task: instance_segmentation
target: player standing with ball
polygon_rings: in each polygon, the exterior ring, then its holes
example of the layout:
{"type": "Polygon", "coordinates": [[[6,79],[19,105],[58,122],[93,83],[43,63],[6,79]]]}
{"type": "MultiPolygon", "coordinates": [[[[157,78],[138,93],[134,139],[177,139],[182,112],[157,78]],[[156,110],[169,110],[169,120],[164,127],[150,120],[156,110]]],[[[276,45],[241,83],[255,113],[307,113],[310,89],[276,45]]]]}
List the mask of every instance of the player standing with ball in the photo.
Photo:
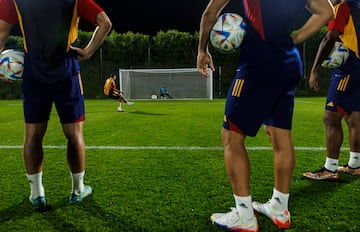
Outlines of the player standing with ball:
{"type": "Polygon", "coordinates": [[[85,120],[84,101],[80,73],[79,60],[85,60],[90,58],[102,43],[111,29],[112,25],[106,13],[92,0],[77,0],[59,1],[37,0],[30,1],[10,0],[0,0],[0,51],[3,50],[13,25],[19,23],[23,34],[25,55],[22,87],[25,124],[25,139],[23,149],[23,157],[27,176],[30,184],[31,190],[29,199],[35,209],[42,211],[46,209],[47,203],[42,182],[43,158],[43,146],[42,142],[46,131],[52,105],[54,103],[58,113],[64,134],[67,140],[67,160],[71,172],[72,184],[72,189],[69,199],[70,204],[80,203],[84,198],[92,193],[91,187],[83,184],[85,169],[85,145],[83,135],[83,121],[85,120]],[[74,42],[77,38],[78,28],[78,22],[80,17],[96,25],[91,39],[85,48],[77,48],[74,42]]]}
{"type": "Polygon", "coordinates": [[[331,81],[328,91],[325,107],[324,122],[326,130],[326,156],[324,166],[317,170],[303,173],[304,177],[317,180],[336,180],[339,178],[338,171],[349,173],[360,176],[360,78],[360,0],[332,0],[335,7],[336,17],[329,22],[327,32],[319,46],[309,80],[309,87],[315,91],[319,91],[318,74],[319,69],[322,62],[327,56],[336,42],[340,40],[349,50],[349,56],[345,64],[337,68],[332,72],[331,81]],[[340,149],[342,145],[343,139],[342,118],[347,123],[350,151],[348,163],[344,165],[339,165],[340,149]]]}
{"type": "MultiPolygon", "coordinates": [[[[245,11],[243,15],[246,26],[246,34],[240,48],[239,64],[232,84],[227,95],[222,133],[222,140],[224,148],[224,161],[234,196],[236,205],[229,213],[216,213],[211,216],[212,223],[223,229],[235,231],[258,231],[258,224],[253,209],[267,216],[280,228],[290,228],[290,214],[288,206],[291,179],[295,163],[295,153],[291,134],[291,130],[295,91],[302,75],[302,65],[299,53],[295,45],[303,41],[321,29],[334,15],[333,7],[328,0],[242,0],[245,11]],[[274,165],[274,185],[272,198],[265,204],[253,202],[250,191],[250,165],[245,143],[245,136],[255,136],[263,123],[265,125],[265,129],[273,145],[274,165]],[[305,7],[309,9],[312,14],[303,26],[291,37],[295,24],[299,18],[304,15],[305,7]]],[[[197,68],[205,76],[209,76],[207,68],[214,69],[214,65],[208,50],[209,34],[214,23],[222,10],[230,0],[210,0],[202,16],[200,27],[197,68]]]]}

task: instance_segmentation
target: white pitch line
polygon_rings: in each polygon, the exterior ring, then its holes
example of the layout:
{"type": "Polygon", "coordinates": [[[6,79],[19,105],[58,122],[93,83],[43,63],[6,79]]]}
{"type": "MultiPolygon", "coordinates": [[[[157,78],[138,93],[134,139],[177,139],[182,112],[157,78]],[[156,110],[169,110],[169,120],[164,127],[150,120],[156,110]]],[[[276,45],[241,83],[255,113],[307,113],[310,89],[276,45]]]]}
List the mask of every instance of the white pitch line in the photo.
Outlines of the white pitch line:
{"type": "MultiPolygon", "coordinates": [[[[223,150],[223,148],[221,147],[211,147],[191,146],[86,146],[86,149],[91,150],[200,150],[198,151],[205,150],[223,150]]],[[[295,150],[304,151],[322,151],[327,149],[324,147],[295,147],[295,150]]],[[[248,145],[247,150],[272,150],[272,147],[260,146],[249,146],[248,145]]],[[[0,149],[22,149],[23,147],[22,145],[6,146],[8,145],[0,145],[0,149]]],[[[49,149],[64,149],[67,147],[64,145],[45,145],[44,148],[49,149]]],[[[349,150],[349,148],[343,147],[345,148],[341,148],[341,150],[349,150]]]]}

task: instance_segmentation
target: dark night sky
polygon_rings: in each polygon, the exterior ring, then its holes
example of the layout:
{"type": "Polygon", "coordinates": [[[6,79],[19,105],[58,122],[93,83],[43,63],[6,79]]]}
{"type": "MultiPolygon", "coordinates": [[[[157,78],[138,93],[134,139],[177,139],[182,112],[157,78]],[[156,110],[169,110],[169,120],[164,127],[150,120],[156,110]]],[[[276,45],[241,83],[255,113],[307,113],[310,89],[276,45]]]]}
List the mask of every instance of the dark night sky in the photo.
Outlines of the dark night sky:
{"type": "MultiPolygon", "coordinates": [[[[112,0],[95,0],[108,14],[113,23],[113,28],[116,32],[121,33],[129,31],[137,32],[145,34],[152,35],[161,30],[166,31],[169,29],[173,29],[184,32],[193,32],[198,31],[201,15],[209,0],[182,0],[178,1],[152,0],[134,0],[130,1],[112,0]]],[[[238,1],[231,1],[225,11],[239,11],[241,8],[241,1],[237,0],[238,1]]],[[[86,23],[82,22],[80,28],[87,31],[90,27],[86,23]]]]}

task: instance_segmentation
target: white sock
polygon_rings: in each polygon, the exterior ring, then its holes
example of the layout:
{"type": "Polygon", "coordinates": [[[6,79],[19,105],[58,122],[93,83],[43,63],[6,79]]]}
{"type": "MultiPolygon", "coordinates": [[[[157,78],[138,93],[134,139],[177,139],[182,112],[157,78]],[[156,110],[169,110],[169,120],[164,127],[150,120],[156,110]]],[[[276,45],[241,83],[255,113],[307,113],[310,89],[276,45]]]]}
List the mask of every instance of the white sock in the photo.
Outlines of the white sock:
{"type": "Polygon", "coordinates": [[[80,173],[71,173],[72,185],[72,189],[71,193],[80,194],[84,189],[84,183],[83,183],[85,171],[84,171],[80,173]]]}
{"type": "Polygon", "coordinates": [[[273,193],[272,197],[270,201],[270,203],[274,210],[279,211],[283,211],[288,210],[289,193],[286,194],[278,191],[278,190],[275,189],[277,188],[273,188],[273,193]]]}
{"type": "Polygon", "coordinates": [[[352,168],[359,168],[360,166],[360,153],[358,152],[351,152],[350,150],[350,155],[348,163],[348,166],[352,168]]]}
{"type": "Polygon", "coordinates": [[[338,164],[338,159],[334,159],[326,157],[326,159],[324,167],[329,170],[333,172],[335,172],[337,170],[338,164]]]}
{"type": "Polygon", "coordinates": [[[42,182],[42,172],[34,174],[26,174],[27,177],[30,185],[31,191],[31,196],[30,194],[31,199],[35,199],[40,196],[45,196],[44,188],[42,182]]]}
{"type": "Polygon", "coordinates": [[[251,219],[254,215],[254,211],[252,207],[252,199],[251,195],[244,197],[238,196],[234,194],[235,204],[236,202],[236,207],[238,214],[242,217],[246,219],[251,219]]]}

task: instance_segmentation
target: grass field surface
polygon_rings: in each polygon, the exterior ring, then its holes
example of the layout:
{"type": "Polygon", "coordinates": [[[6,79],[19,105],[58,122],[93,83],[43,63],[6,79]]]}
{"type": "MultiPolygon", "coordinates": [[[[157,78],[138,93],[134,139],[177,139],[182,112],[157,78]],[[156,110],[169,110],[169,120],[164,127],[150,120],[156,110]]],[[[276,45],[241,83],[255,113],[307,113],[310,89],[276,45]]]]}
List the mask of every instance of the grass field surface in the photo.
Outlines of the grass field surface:
{"type": "MultiPolygon", "coordinates": [[[[85,182],[93,187],[94,193],[79,205],[68,205],[68,198],[71,188],[71,181],[65,155],[65,140],[54,108],[44,140],[45,152],[44,175],[43,179],[47,200],[53,210],[42,213],[33,210],[28,200],[30,189],[26,179],[22,157],[22,148],[24,128],[21,100],[0,100],[0,200],[0,231],[166,231],[219,231],[208,219],[213,212],[227,212],[234,204],[232,193],[225,169],[220,135],[225,100],[221,99],[210,101],[160,100],[136,101],[133,106],[123,106],[124,113],[116,112],[116,102],[109,99],[101,100],[86,100],[86,120],[84,124],[84,132],[87,149],[87,162],[85,182]]],[[[360,231],[359,201],[360,191],[360,178],[341,173],[339,182],[317,182],[302,178],[302,172],[317,169],[325,163],[325,136],[322,121],[325,99],[320,97],[296,98],[293,126],[293,136],[297,156],[296,167],[293,175],[289,207],[292,215],[292,227],[287,231],[360,231]]],[[[256,138],[246,138],[251,164],[251,188],[253,200],[265,202],[271,197],[273,186],[273,158],[270,142],[261,128],[256,138]]],[[[271,221],[264,216],[258,215],[259,227],[260,231],[279,231],[271,221]]],[[[344,128],[344,143],[340,158],[340,164],[346,163],[349,156],[347,129],[344,128]]]]}

